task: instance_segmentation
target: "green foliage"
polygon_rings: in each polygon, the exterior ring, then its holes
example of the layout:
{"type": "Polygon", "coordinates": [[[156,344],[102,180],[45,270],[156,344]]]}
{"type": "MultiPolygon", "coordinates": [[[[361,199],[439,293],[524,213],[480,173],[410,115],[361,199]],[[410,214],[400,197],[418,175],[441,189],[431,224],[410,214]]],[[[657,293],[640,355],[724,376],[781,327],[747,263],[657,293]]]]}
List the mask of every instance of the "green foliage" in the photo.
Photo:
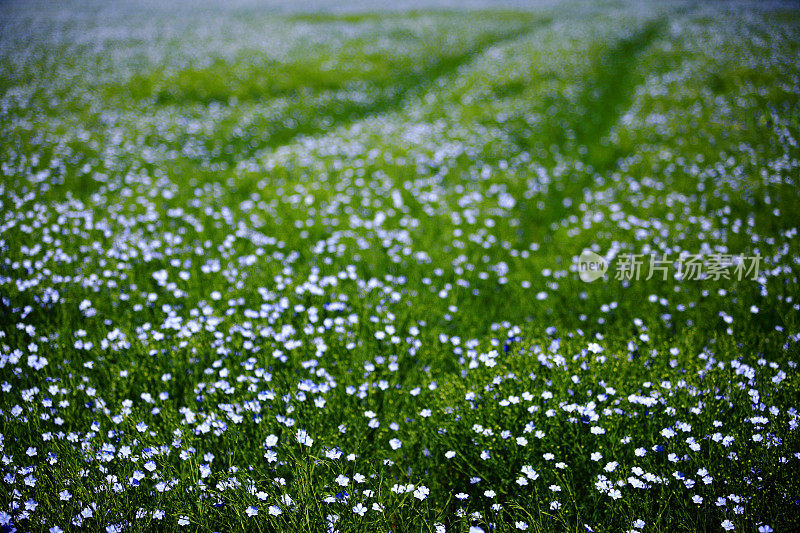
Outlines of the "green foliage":
{"type": "Polygon", "coordinates": [[[797,512],[799,484],[797,215],[799,211],[798,11],[753,5],[746,17],[723,3],[695,7],[627,2],[533,11],[427,11],[355,14],[276,14],[249,7],[216,7],[190,14],[180,7],[43,10],[34,17],[25,5],[5,5],[0,67],[0,366],[1,527],[35,530],[119,527],[126,530],[395,531],[513,531],[671,531],[792,529],[797,512]],[[674,274],[685,254],[759,256],[763,260],[756,276],[682,279],[674,274]],[[623,280],[616,269],[625,253],[668,259],[669,274],[623,280]],[[604,278],[587,284],[578,277],[577,257],[588,248],[607,258],[611,266],[604,278]]]}

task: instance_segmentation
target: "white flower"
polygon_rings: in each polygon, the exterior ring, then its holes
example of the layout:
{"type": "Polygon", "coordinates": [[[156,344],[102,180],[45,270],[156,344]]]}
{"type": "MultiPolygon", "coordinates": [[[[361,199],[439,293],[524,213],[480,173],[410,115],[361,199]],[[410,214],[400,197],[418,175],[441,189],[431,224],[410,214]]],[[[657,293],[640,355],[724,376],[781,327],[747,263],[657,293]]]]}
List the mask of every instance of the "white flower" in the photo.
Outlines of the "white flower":
{"type": "Polygon", "coordinates": [[[402,442],[398,439],[394,438],[389,441],[390,446],[393,450],[397,450],[398,449],[402,446],[402,442]]]}
{"type": "Polygon", "coordinates": [[[413,496],[421,501],[423,500],[429,495],[430,491],[426,486],[422,485],[421,485],[413,492],[413,496]]]}
{"type": "Polygon", "coordinates": [[[299,429],[296,435],[296,439],[298,443],[303,444],[309,447],[311,447],[313,443],[313,439],[308,435],[307,431],[303,430],[304,429],[299,429]]]}
{"type": "Polygon", "coordinates": [[[530,465],[525,465],[521,468],[521,472],[527,476],[530,480],[534,480],[538,479],[539,475],[530,465]]]}
{"type": "Polygon", "coordinates": [[[368,509],[363,504],[359,503],[351,509],[354,511],[352,512],[360,516],[364,516],[368,509]]]}

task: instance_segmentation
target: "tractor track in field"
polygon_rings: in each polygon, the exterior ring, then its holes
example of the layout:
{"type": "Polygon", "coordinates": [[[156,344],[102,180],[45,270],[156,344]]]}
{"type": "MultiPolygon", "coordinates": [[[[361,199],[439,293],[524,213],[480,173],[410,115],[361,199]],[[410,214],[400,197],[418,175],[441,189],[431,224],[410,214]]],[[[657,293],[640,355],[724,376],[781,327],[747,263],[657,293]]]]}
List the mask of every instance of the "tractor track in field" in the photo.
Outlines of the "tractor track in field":
{"type": "MultiPolygon", "coordinates": [[[[644,23],[630,34],[611,42],[588,71],[584,86],[578,95],[579,108],[565,95],[557,103],[553,116],[548,117],[556,126],[549,130],[548,140],[557,143],[566,157],[579,159],[593,168],[595,172],[605,172],[613,168],[621,155],[616,146],[606,143],[604,139],[631,101],[636,89],[643,77],[637,69],[641,62],[641,56],[661,34],[667,23],[666,19],[658,18],[644,23]],[[574,138],[569,142],[565,134],[568,128],[574,132],[574,138]],[[583,155],[578,151],[582,145],[586,148],[583,155]]],[[[565,208],[561,199],[579,197],[583,189],[590,185],[586,179],[562,180],[563,189],[549,188],[548,197],[555,200],[548,203],[560,209],[561,213],[543,213],[531,202],[521,201],[517,204],[517,215],[520,220],[520,239],[535,242],[538,238],[532,233],[541,223],[541,219],[556,220],[566,216],[577,207],[565,208]]],[[[530,309],[535,302],[523,299],[518,300],[502,286],[490,297],[485,293],[480,312],[490,317],[507,316],[512,308],[515,319],[523,319],[530,314],[530,309]]],[[[532,140],[521,131],[508,131],[520,151],[530,147],[532,140]]]]}
{"type": "Polygon", "coordinates": [[[473,61],[482,54],[493,47],[519,39],[526,36],[550,23],[552,19],[544,18],[528,26],[481,40],[459,54],[443,58],[429,66],[408,83],[402,83],[393,90],[365,105],[352,105],[332,106],[318,110],[318,114],[330,118],[326,127],[307,121],[293,127],[282,127],[272,131],[263,143],[246,154],[242,159],[246,159],[265,149],[274,149],[289,144],[301,137],[323,134],[359,121],[388,114],[403,108],[409,100],[425,92],[443,78],[451,75],[461,67],[473,61]]]}
{"type": "MultiPolygon", "coordinates": [[[[597,173],[607,172],[615,166],[620,157],[624,156],[615,145],[604,139],[630,103],[637,87],[644,78],[636,69],[641,63],[641,56],[661,34],[667,23],[666,18],[658,18],[646,22],[633,33],[616,41],[595,61],[595,66],[586,74],[591,76],[585,83],[577,99],[577,106],[565,96],[555,103],[555,111],[549,119],[564,126],[551,132],[552,136],[550,140],[563,150],[563,155],[580,160],[597,173]],[[569,143],[565,134],[568,129],[573,132],[573,140],[569,143]]],[[[559,201],[555,202],[563,209],[560,199],[575,196],[588,185],[585,179],[563,181],[561,189],[550,189],[547,194],[557,196],[559,201]]],[[[529,228],[535,227],[542,214],[522,201],[519,213],[523,238],[533,238],[527,233],[529,228]]],[[[510,132],[516,143],[523,150],[532,142],[521,132],[510,132]]]]}

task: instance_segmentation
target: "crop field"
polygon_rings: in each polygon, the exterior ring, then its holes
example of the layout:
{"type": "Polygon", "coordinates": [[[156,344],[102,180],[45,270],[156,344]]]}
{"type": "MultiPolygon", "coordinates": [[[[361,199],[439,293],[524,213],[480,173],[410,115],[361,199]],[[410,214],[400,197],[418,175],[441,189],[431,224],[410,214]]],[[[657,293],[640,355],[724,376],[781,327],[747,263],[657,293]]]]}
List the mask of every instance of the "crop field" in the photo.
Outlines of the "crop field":
{"type": "Polygon", "coordinates": [[[800,187],[800,7],[794,2],[592,2],[359,2],[344,12],[332,1],[139,2],[45,1],[0,3],[0,531],[558,532],[797,531],[800,512],[800,187]]]}

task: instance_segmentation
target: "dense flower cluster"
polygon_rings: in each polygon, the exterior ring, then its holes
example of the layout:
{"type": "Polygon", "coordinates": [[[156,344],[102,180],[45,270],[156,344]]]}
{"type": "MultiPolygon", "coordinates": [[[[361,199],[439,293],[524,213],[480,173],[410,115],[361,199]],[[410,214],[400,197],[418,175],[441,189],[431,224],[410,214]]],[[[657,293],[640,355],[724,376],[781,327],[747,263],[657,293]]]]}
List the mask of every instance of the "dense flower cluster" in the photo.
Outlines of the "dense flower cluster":
{"type": "Polygon", "coordinates": [[[744,14],[713,3],[691,10],[631,2],[623,7],[516,13],[420,12],[387,15],[274,15],[241,5],[185,17],[119,6],[97,13],[88,3],[68,14],[57,8],[32,16],[23,5],[2,6],[14,23],[3,23],[0,146],[0,421],[0,527],[11,530],[268,529],[347,531],[433,529],[437,531],[544,530],[770,530],[791,525],[800,504],[798,423],[798,177],[800,12],[756,3],[744,14]],[[763,263],[756,279],[579,280],[575,261],[585,248],[611,259],[620,254],[759,254],[763,263]]]}

